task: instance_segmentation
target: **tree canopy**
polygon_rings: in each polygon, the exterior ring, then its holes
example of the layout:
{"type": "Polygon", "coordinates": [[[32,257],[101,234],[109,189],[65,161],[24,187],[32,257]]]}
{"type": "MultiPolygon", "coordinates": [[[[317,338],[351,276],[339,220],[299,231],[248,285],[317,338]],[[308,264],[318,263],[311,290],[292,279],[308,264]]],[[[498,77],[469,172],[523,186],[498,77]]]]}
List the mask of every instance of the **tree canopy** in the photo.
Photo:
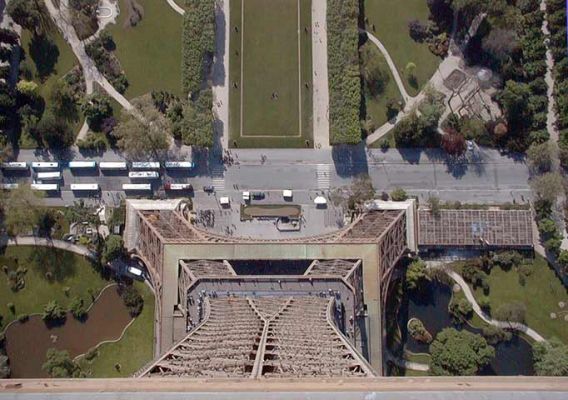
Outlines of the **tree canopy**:
{"type": "Polygon", "coordinates": [[[14,236],[26,234],[32,230],[37,224],[39,216],[39,209],[38,205],[41,198],[41,194],[32,190],[29,185],[19,185],[17,189],[12,190],[4,203],[4,223],[9,234],[14,236]]]}
{"type": "Polygon", "coordinates": [[[533,350],[534,368],[537,375],[546,376],[568,376],[568,346],[562,343],[559,339],[554,338],[547,342],[535,342],[533,345],[533,350]]]}
{"type": "Polygon", "coordinates": [[[468,376],[477,374],[479,370],[488,364],[495,355],[494,347],[493,349],[482,336],[465,331],[459,331],[453,328],[446,328],[437,334],[436,339],[430,344],[431,362],[431,372],[435,375],[468,376]]]}
{"type": "Polygon", "coordinates": [[[426,271],[426,264],[421,259],[417,259],[410,264],[407,268],[405,277],[406,277],[405,283],[408,290],[415,290],[419,288],[422,284],[430,280],[430,279],[426,271]]]}
{"type": "Polygon", "coordinates": [[[118,257],[124,253],[124,243],[122,237],[119,235],[109,235],[106,239],[103,250],[101,258],[101,263],[105,264],[109,262],[118,257]]]}
{"type": "Polygon", "coordinates": [[[46,371],[51,378],[78,378],[83,375],[79,365],[71,359],[67,351],[59,351],[54,348],[49,348],[46,354],[46,361],[41,368],[46,371]]]}

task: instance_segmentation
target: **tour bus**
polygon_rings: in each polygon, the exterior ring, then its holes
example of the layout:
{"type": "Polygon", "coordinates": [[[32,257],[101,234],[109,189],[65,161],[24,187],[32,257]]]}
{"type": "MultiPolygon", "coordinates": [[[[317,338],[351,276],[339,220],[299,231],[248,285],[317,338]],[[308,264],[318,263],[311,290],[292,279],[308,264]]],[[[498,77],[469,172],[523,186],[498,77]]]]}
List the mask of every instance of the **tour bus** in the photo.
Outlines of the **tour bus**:
{"type": "Polygon", "coordinates": [[[156,171],[130,171],[128,175],[130,179],[155,179],[159,178],[159,173],[156,171]]]}
{"type": "Polygon", "coordinates": [[[62,178],[61,173],[62,172],[56,171],[52,172],[38,172],[36,175],[36,179],[41,181],[48,180],[59,180],[62,178]]]}
{"type": "Polygon", "coordinates": [[[164,162],[166,163],[164,165],[166,169],[190,169],[195,167],[195,165],[193,162],[185,161],[172,161],[168,162],[164,162]]]}
{"type": "Polygon", "coordinates": [[[191,184],[187,183],[165,183],[164,186],[165,190],[182,191],[186,190],[187,191],[191,191],[193,188],[191,184]]]}
{"type": "Polygon", "coordinates": [[[71,184],[71,191],[99,191],[99,185],[95,183],[89,183],[85,184],[71,184]]]}
{"type": "Polygon", "coordinates": [[[72,169],[89,169],[96,168],[96,162],[94,161],[73,161],[69,162],[69,168],[72,169]]]}
{"type": "Polygon", "coordinates": [[[16,183],[4,183],[0,184],[0,189],[5,190],[9,190],[16,189],[20,186],[16,183]]]}
{"type": "Polygon", "coordinates": [[[2,164],[2,168],[8,170],[27,170],[28,166],[26,162],[5,162],[3,163],[2,164]]]}
{"type": "Polygon", "coordinates": [[[132,162],[131,166],[133,170],[134,169],[160,169],[160,163],[158,162],[132,162]]]}
{"type": "Polygon", "coordinates": [[[151,184],[122,184],[122,189],[125,191],[151,191],[152,189],[151,184]]]}
{"type": "Polygon", "coordinates": [[[59,189],[59,185],[57,184],[52,184],[36,183],[32,183],[30,187],[34,190],[43,191],[58,191],[59,189]]]}
{"type": "Polygon", "coordinates": [[[55,169],[59,168],[59,163],[57,162],[32,162],[32,168],[35,169],[55,169]]]}
{"type": "Polygon", "coordinates": [[[98,167],[102,170],[127,170],[127,163],[125,162],[100,162],[98,167]]]}

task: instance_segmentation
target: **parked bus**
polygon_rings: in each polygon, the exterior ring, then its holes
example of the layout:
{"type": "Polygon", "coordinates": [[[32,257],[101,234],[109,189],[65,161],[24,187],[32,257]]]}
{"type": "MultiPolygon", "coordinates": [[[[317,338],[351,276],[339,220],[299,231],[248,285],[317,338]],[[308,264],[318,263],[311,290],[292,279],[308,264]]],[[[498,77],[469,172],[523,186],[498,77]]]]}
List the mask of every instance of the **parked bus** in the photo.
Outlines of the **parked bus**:
{"type": "Polygon", "coordinates": [[[130,171],[128,175],[130,179],[155,179],[159,178],[159,173],[156,171],[130,171]]]}
{"type": "Polygon", "coordinates": [[[8,170],[27,170],[28,168],[27,162],[5,162],[3,163],[2,164],[2,168],[8,170]]]}
{"type": "Polygon", "coordinates": [[[57,171],[53,171],[55,172],[39,172],[36,174],[36,178],[41,181],[48,180],[60,180],[62,177],[61,172],[57,171]]]}
{"type": "Polygon", "coordinates": [[[89,169],[96,168],[96,162],[94,161],[73,161],[69,162],[69,168],[72,169],[89,169]]]}
{"type": "Polygon", "coordinates": [[[91,183],[93,184],[71,184],[71,191],[99,191],[99,185],[95,183],[91,183]]]}
{"type": "Polygon", "coordinates": [[[127,163],[125,162],[100,162],[98,167],[102,170],[127,170],[127,163]]]}
{"type": "Polygon", "coordinates": [[[133,170],[134,169],[160,169],[160,163],[158,162],[132,162],[131,166],[133,170]]]}
{"type": "Polygon", "coordinates": [[[16,189],[20,186],[16,183],[4,183],[0,184],[0,189],[5,190],[11,190],[16,189]]]}
{"type": "Polygon", "coordinates": [[[172,161],[168,162],[164,162],[166,163],[164,164],[166,169],[190,169],[195,167],[195,165],[193,162],[185,161],[172,161]]]}
{"type": "Polygon", "coordinates": [[[59,185],[57,184],[52,184],[36,183],[32,183],[30,187],[34,190],[43,191],[58,191],[59,189],[59,185]]]}
{"type": "Polygon", "coordinates": [[[35,169],[55,169],[59,168],[59,163],[57,162],[32,162],[32,168],[35,169]]]}
{"type": "Polygon", "coordinates": [[[164,186],[165,190],[180,191],[191,191],[193,188],[191,184],[185,183],[166,183],[164,186]]]}
{"type": "Polygon", "coordinates": [[[151,191],[152,189],[151,184],[122,184],[122,189],[125,191],[151,191]]]}

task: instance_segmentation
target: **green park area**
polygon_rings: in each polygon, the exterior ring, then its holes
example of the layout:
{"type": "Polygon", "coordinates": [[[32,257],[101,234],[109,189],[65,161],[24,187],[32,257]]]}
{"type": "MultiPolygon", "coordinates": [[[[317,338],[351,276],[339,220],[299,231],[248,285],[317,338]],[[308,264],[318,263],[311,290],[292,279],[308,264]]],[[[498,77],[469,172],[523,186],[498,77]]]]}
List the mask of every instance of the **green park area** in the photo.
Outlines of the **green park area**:
{"type": "MultiPolygon", "coordinates": [[[[29,78],[38,85],[38,93],[45,102],[45,110],[50,109],[52,101],[51,96],[57,81],[70,71],[78,62],[71,48],[66,42],[57,29],[50,30],[46,36],[33,36],[29,31],[24,29],[21,35],[21,45],[25,56],[20,67],[24,71],[23,78],[27,79],[29,78]]],[[[37,148],[38,144],[34,139],[28,136],[24,136],[20,138],[20,144],[21,148],[37,148]]],[[[82,122],[82,117],[79,114],[72,122],[72,128],[74,132],[77,132],[82,122]]]]}
{"type": "Polygon", "coordinates": [[[276,2],[268,2],[261,0],[231,1],[230,24],[231,28],[229,64],[230,98],[230,146],[238,147],[311,147],[312,131],[312,63],[310,27],[311,23],[311,1],[283,0],[276,2]]]}
{"type": "Polygon", "coordinates": [[[407,90],[411,96],[416,95],[427,81],[431,78],[441,60],[429,51],[427,43],[417,43],[409,36],[408,21],[416,19],[424,21],[428,19],[429,13],[426,1],[422,0],[365,0],[365,9],[366,29],[380,40],[389,52],[405,84],[407,90]],[[417,84],[413,86],[409,83],[405,69],[408,63],[413,63],[417,66],[414,72],[417,84]]]}
{"type": "MultiPolygon", "coordinates": [[[[510,268],[493,267],[487,277],[489,291],[486,296],[481,287],[475,289],[475,296],[478,301],[487,296],[489,300],[491,312],[493,316],[500,307],[506,304],[519,303],[526,307],[525,318],[525,323],[547,339],[555,337],[568,344],[568,321],[563,318],[568,315],[568,307],[561,308],[560,303],[568,304],[568,293],[560,280],[544,258],[538,255],[533,259],[525,259],[521,265],[516,265],[510,268]]],[[[459,272],[461,267],[457,267],[459,272]]]]}
{"type": "Polygon", "coordinates": [[[100,275],[86,258],[67,251],[41,246],[7,246],[0,257],[0,265],[2,269],[0,273],[0,314],[2,318],[1,329],[19,316],[41,313],[46,304],[54,300],[64,308],[68,308],[73,298],[80,297],[86,304],[90,304],[92,300],[109,282],[100,275]]]}
{"type": "Polygon", "coordinates": [[[129,24],[130,13],[127,0],[119,0],[121,13],[115,25],[111,25],[110,31],[116,44],[115,53],[119,60],[130,85],[125,94],[127,98],[133,98],[155,90],[164,90],[177,95],[181,95],[181,54],[182,16],[176,13],[167,3],[153,0],[135,0],[143,10],[141,19],[134,27],[129,24]]]}
{"type": "Polygon", "coordinates": [[[369,134],[389,120],[387,104],[390,102],[395,103],[402,102],[402,98],[392,74],[385,59],[381,53],[372,42],[367,41],[360,49],[363,73],[363,79],[366,75],[365,70],[368,66],[373,70],[378,69],[377,73],[379,81],[374,84],[374,89],[369,88],[368,83],[365,87],[364,92],[366,116],[368,122],[366,127],[369,134]],[[367,61],[367,57],[373,58],[367,61]]]}
{"type": "Polygon", "coordinates": [[[108,377],[126,377],[130,376],[150,361],[153,357],[154,323],[154,297],[152,291],[144,284],[139,282],[135,282],[135,287],[142,296],[144,300],[144,306],[141,313],[131,324],[126,330],[123,337],[117,342],[103,344],[93,351],[89,360],[85,358],[81,358],[80,365],[82,370],[89,377],[97,378],[108,377]]]}

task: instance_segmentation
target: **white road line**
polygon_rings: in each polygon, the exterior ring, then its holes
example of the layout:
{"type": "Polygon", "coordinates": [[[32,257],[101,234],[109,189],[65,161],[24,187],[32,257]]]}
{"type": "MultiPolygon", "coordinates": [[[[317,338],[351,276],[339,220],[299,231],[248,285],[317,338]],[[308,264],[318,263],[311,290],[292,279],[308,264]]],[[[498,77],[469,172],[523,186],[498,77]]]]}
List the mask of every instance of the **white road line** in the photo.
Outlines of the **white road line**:
{"type": "Polygon", "coordinates": [[[331,168],[330,164],[317,164],[316,170],[317,188],[320,189],[329,189],[330,187],[330,180],[331,182],[330,175],[330,166],[331,168]]]}

